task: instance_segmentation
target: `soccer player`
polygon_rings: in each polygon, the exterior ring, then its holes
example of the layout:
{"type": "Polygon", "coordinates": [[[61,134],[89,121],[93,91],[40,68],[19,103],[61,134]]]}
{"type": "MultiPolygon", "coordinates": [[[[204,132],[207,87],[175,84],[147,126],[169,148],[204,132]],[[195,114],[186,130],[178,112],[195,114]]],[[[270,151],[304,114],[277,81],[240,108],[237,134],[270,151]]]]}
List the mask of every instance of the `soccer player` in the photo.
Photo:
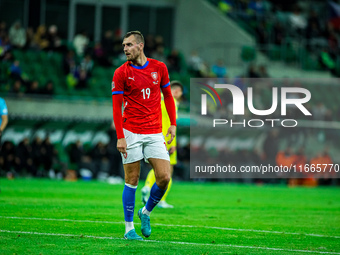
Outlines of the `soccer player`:
{"type": "Polygon", "coordinates": [[[170,161],[164,138],[162,133],[161,110],[161,90],[164,97],[164,101],[171,123],[166,136],[170,135],[170,140],[167,142],[170,144],[174,138],[176,133],[176,112],[174,100],[171,93],[168,71],[164,63],[146,57],[144,53],[144,36],[138,31],[131,31],[125,35],[122,43],[127,60],[123,65],[116,69],[112,82],[113,119],[116,127],[117,137],[117,149],[121,153],[125,176],[125,184],[122,197],[123,203],[125,222],[125,231],[124,238],[130,240],[144,240],[136,232],[134,227],[133,220],[135,201],[135,194],[140,174],[140,160],[143,158],[151,164],[155,172],[156,181],[151,189],[149,198],[145,206],[138,211],[138,215],[141,221],[141,232],[145,237],[149,237],[151,233],[150,218],[150,214],[153,209],[162,198],[167,188],[170,178],[170,161]],[[124,108],[123,117],[121,111],[122,103],[124,108]]]}
{"type": "Polygon", "coordinates": [[[4,99],[2,98],[0,98],[0,117],[1,115],[0,124],[0,143],[1,141],[2,134],[8,123],[8,111],[7,106],[4,99]]]}
{"type": "MultiPolygon", "coordinates": [[[[146,204],[148,197],[150,191],[152,187],[156,180],[155,178],[155,174],[153,169],[151,169],[148,174],[146,180],[145,185],[142,189],[142,203],[146,204]]],[[[177,163],[177,154],[176,145],[177,147],[176,136],[171,143],[167,145],[167,149],[170,155],[170,171],[172,177],[173,171],[174,167],[177,163]]],[[[170,84],[173,97],[175,101],[176,109],[176,114],[177,116],[178,103],[183,93],[183,88],[182,84],[178,81],[172,81],[170,84]]],[[[164,136],[166,136],[168,128],[171,126],[170,119],[167,113],[163,98],[161,102],[162,116],[162,132],[164,136]]],[[[163,208],[172,208],[174,207],[166,202],[166,198],[169,192],[172,185],[172,178],[171,178],[166,192],[159,203],[158,202],[158,207],[163,208]]],[[[165,137],[166,141],[170,140],[170,137],[165,137]]]]}

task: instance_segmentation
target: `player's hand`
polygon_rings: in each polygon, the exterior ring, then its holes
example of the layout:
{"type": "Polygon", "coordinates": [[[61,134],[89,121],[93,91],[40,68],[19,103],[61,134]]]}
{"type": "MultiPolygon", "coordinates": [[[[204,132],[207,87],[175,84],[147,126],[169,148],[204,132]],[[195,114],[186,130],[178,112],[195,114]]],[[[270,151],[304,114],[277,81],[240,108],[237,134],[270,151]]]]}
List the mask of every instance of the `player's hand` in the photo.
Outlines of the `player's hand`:
{"type": "Polygon", "coordinates": [[[117,147],[118,151],[122,153],[126,153],[127,145],[126,140],[125,138],[121,138],[117,140],[117,147]]]}
{"type": "Polygon", "coordinates": [[[169,128],[167,133],[166,136],[167,138],[170,134],[171,136],[171,137],[169,141],[166,143],[170,144],[172,142],[176,135],[176,127],[175,125],[171,125],[169,128]]]}
{"type": "Polygon", "coordinates": [[[174,153],[176,151],[176,147],[175,146],[171,146],[173,147],[170,147],[169,152],[170,155],[174,153]]]}

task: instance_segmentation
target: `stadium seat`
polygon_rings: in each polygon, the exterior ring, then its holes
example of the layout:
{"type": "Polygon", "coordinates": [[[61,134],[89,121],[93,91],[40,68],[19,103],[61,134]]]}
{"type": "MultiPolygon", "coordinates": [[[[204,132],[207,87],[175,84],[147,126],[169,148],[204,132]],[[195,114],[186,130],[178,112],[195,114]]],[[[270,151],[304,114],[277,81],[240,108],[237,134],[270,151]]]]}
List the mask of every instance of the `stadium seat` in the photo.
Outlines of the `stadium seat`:
{"type": "Polygon", "coordinates": [[[24,51],[18,50],[13,50],[12,52],[15,59],[20,60],[18,61],[23,62],[25,59],[25,55],[24,51]]]}
{"type": "Polygon", "coordinates": [[[281,50],[280,46],[275,45],[271,45],[269,49],[269,56],[270,60],[275,61],[281,60],[281,50]]]}
{"type": "Polygon", "coordinates": [[[61,69],[63,57],[60,53],[58,53],[55,52],[49,56],[50,61],[56,66],[59,66],[61,69]]]}
{"type": "Polygon", "coordinates": [[[33,62],[37,63],[40,62],[40,56],[39,58],[40,53],[38,52],[33,51],[29,50],[27,52],[26,50],[24,57],[25,55],[25,62],[29,63],[33,63],[33,62]]]}
{"type": "Polygon", "coordinates": [[[26,137],[31,137],[33,131],[31,126],[22,126],[18,123],[19,124],[11,127],[8,127],[2,137],[2,141],[10,141],[14,143],[14,144],[18,144],[26,137]]]}
{"type": "Polygon", "coordinates": [[[250,62],[256,59],[256,51],[254,47],[248,46],[243,46],[241,52],[241,59],[245,62],[250,62]]]}
{"type": "Polygon", "coordinates": [[[320,65],[316,56],[311,55],[306,49],[301,49],[302,64],[302,68],[305,70],[320,70],[320,65]]]}
{"type": "Polygon", "coordinates": [[[289,44],[285,45],[284,45],[282,49],[282,56],[284,61],[289,63],[294,61],[297,60],[297,55],[295,51],[291,45],[289,44]]]}

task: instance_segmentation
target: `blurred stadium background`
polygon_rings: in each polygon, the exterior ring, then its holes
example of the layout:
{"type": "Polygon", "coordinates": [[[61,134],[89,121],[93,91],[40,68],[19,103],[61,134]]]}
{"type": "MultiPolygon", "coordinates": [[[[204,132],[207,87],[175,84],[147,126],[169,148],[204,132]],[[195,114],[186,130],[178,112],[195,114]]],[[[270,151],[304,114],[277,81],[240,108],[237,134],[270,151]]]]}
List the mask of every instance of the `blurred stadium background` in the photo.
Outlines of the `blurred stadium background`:
{"type": "MultiPolygon", "coordinates": [[[[211,0],[197,1],[192,0],[180,1],[173,0],[143,1],[126,0],[122,1],[66,0],[0,0],[0,95],[6,100],[9,110],[9,124],[2,137],[3,145],[0,158],[1,174],[9,177],[30,175],[34,176],[56,178],[79,176],[81,168],[90,170],[95,178],[105,180],[108,176],[122,177],[122,167],[115,149],[115,130],[111,127],[112,117],[110,85],[114,70],[125,61],[121,46],[122,35],[129,30],[140,30],[146,37],[146,55],[168,63],[171,80],[180,80],[184,85],[184,95],[179,107],[178,134],[179,163],[175,172],[175,179],[189,180],[190,137],[189,124],[190,77],[216,77],[246,89],[245,78],[290,78],[288,83],[308,88],[312,94],[311,109],[314,119],[304,123],[305,134],[298,133],[289,138],[278,130],[271,138],[268,130],[257,131],[249,130],[245,133],[230,134],[235,140],[228,153],[241,156],[241,161],[254,159],[254,154],[261,159],[269,159],[274,162],[276,155],[287,147],[292,147],[291,154],[295,155],[303,147],[306,162],[327,153],[333,162],[339,159],[339,151],[336,147],[340,117],[338,80],[331,80],[340,75],[339,39],[340,17],[339,6],[336,2],[314,1],[211,0]],[[293,78],[326,78],[326,84],[320,84],[312,79],[302,84],[293,78]],[[258,137],[257,141],[244,146],[242,140],[236,137],[258,137]]],[[[271,101],[271,91],[265,88],[257,91],[262,100],[262,105],[267,106],[271,101]]],[[[146,171],[141,171],[144,179],[146,171]]]]}
{"type": "MultiPolygon", "coordinates": [[[[65,253],[108,254],[117,253],[140,254],[142,245],[145,253],[170,254],[219,254],[228,252],[234,254],[321,254],[339,254],[339,180],[326,175],[319,179],[309,172],[301,179],[289,179],[285,178],[265,179],[249,175],[236,179],[190,179],[190,148],[194,148],[204,155],[237,165],[308,163],[340,163],[340,83],[340,1],[245,0],[0,0],[0,97],[5,99],[9,112],[9,123],[1,138],[2,148],[0,154],[0,254],[46,254],[65,253]],[[112,126],[111,81],[115,69],[126,61],[121,46],[122,37],[128,30],[140,30],[146,38],[146,56],[166,62],[172,80],[180,80],[184,86],[184,95],[179,106],[178,133],[178,163],[175,168],[173,187],[168,201],[176,207],[172,210],[158,210],[152,217],[155,233],[149,242],[127,244],[122,238],[123,231],[121,201],[123,171],[120,156],[117,152],[115,130],[112,126]],[[295,86],[307,88],[312,93],[312,100],[306,106],[314,116],[305,119],[298,111],[289,108],[289,116],[299,120],[299,128],[292,130],[261,128],[227,129],[218,130],[215,135],[225,138],[228,142],[219,147],[208,148],[217,138],[208,136],[198,141],[190,136],[190,122],[197,117],[190,110],[190,78],[216,78],[245,90],[253,78],[267,80],[254,90],[254,105],[260,109],[267,109],[271,104],[271,86],[295,86]],[[101,181],[65,182],[60,179],[72,181],[96,179],[101,181]],[[300,185],[316,187],[312,189],[303,187],[289,188],[300,185]]],[[[231,118],[227,109],[219,109],[215,114],[222,118],[231,118]]],[[[141,180],[145,179],[149,165],[142,164],[141,180]]],[[[138,188],[136,201],[139,197],[142,181],[138,188]]]]}

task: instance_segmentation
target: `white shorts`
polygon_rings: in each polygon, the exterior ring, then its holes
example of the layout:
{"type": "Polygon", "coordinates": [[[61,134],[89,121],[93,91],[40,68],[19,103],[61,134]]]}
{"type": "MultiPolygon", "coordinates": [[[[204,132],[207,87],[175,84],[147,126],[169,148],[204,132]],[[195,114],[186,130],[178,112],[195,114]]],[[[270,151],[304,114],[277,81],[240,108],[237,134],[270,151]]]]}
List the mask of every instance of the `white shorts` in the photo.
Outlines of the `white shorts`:
{"type": "Polygon", "coordinates": [[[169,154],[167,150],[166,143],[164,137],[162,133],[154,134],[136,134],[129,131],[125,129],[123,130],[127,145],[127,153],[121,153],[122,157],[122,163],[125,164],[132,163],[144,159],[147,163],[149,158],[153,158],[162,159],[170,161],[169,154]]]}

